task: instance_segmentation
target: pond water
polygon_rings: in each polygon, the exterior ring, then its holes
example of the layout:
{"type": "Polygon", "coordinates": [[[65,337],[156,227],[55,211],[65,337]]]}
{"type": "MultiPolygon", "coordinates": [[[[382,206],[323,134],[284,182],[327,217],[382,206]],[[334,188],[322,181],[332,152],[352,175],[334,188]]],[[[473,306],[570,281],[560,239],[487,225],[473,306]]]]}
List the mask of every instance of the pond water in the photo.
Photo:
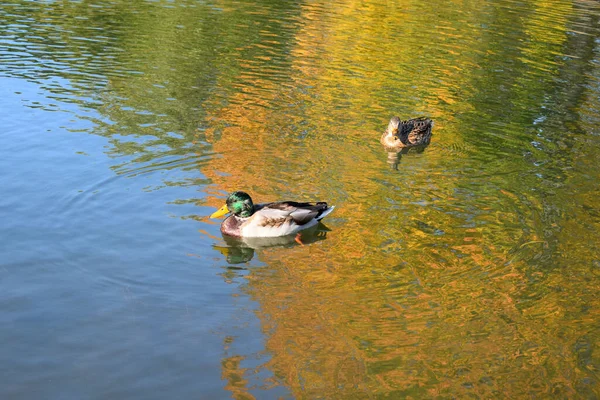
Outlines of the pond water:
{"type": "Polygon", "coordinates": [[[559,398],[591,399],[600,397],[600,58],[600,2],[547,0],[315,2],[177,1],[11,1],[0,6],[0,188],[1,249],[0,254],[0,397],[8,399],[185,399],[559,398]],[[218,220],[208,218],[233,190],[247,190],[257,202],[280,200],[326,201],[337,207],[303,246],[290,242],[255,245],[234,243],[221,237],[218,220]],[[435,121],[432,142],[424,151],[387,155],[378,140],[393,114],[405,118],[427,115],[435,121]]]}

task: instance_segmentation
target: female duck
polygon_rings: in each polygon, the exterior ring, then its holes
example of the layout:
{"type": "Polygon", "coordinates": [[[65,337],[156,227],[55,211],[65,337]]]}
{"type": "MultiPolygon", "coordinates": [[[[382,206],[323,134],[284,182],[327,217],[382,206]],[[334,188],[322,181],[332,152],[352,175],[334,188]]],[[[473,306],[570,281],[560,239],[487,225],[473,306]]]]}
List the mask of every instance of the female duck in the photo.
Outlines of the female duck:
{"type": "Polygon", "coordinates": [[[224,220],[221,226],[221,232],[226,235],[237,237],[274,237],[290,235],[311,227],[315,225],[323,218],[333,211],[334,206],[328,206],[326,202],[308,203],[303,203],[291,201],[284,201],[254,205],[251,198],[246,192],[236,191],[229,195],[224,206],[210,216],[210,218],[216,218],[231,212],[232,214],[224,220]]]}
{"type": "Polygon", "coordinates": [[[400,151],[403,149],[418,146],[425,146],[429,144],[431,139],[431,132],[433,125],[433,120],[423,117],[402,121],[395,115],[390,121],[386,130],[381,137],[380,141],[388,151],[400,151]]]}

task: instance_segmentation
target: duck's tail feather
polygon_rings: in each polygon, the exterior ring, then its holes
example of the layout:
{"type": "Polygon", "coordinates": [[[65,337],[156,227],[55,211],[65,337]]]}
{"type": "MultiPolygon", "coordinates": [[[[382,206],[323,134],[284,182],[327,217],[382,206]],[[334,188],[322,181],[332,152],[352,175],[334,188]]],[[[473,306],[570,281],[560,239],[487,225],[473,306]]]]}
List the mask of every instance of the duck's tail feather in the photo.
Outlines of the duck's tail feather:
{"type": "Polygon", "coordinates": [[[334,210],[335,206],[328,206],[321,214],[316,217],[317,220],[321,220],[322,219],[328,215],[334,210]]]}

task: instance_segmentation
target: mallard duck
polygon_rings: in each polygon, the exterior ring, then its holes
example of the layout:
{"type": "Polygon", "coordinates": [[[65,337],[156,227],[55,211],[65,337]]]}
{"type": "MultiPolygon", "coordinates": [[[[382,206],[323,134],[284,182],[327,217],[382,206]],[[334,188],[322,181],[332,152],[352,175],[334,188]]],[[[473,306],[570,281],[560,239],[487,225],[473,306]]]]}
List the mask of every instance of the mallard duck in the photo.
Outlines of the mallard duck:
{"type": "Polygon", "coordinates": [[[405,148],[428,145],[430,142],[433,123],[431,119],[423,117],[402,121],[396,116],[391,118],[386,130],[381,137],[380,141],[388,151],[399,151],[405,148]]]}
{"type": "Polygon", "coordinates": [[[323,218],[333,211],[334,206],[328,206],[326,202],[311,203],[287,201],[259,204],[254,205],[251,197],[246,193],[239,190],[230,194],[222,207],[210,216],[210,218],[217,218],[231,212],[232,214],[223,221],[220,228],[223,234],[235,237],[275,237],[291,235],[315,225],[323,218]]]}

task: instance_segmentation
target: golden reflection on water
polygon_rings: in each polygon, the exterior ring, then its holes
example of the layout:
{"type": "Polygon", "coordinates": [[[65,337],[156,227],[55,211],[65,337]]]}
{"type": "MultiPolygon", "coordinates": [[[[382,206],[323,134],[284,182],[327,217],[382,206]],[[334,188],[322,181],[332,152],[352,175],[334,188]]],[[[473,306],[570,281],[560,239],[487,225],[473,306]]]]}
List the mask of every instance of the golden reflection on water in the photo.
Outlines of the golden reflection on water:
{"type": "MultiPolygon", "coordinates": [[[[582,314],[570,298],[579,295],[592,302],[591,293],[573,288],[565,298],[563,270],[534,267],[554,250],[544,238],[544,229],[539,220],[543,206],[533,195],[512,193],[504,179],[522,166],[508,160],[493,172],[479,165],[469,172],[460,169],[475,167],[467,158],[472,150],[453,152],[447,149],[469,149],[469,129],[459,128],[460,114],[477,110],[477,86],[482,60],[502,59],[501,44],[492,51],[492,35],[476,46],[465,48],[465,41],[480,34],[480,24],[503,24],[511,18],[510,12],[481,13],[465,5],[458,22],[440,21],[439,30],[420,30],[421,25],[434,17],[426,12],[410,13],[412,1],[390,11],[387,3],[365,4],[350,2],[335,5],[335,10],[319,5],[304,4],[290,57],[289,85],[281,85],[252,72],[269,66],[269,58],[256,57],[237,78],[243,88],[210,116],[214,127],[205,132],[219,158],[213,158],[201,171],[215,183],[215,197],[208,203],[217,207],[225,193],[243,188],[260,202],[281,199],[324,200],[336,205],[327,239],[304,246],[265,248],[247,253],[265,265],[251,269],[244,290],[260,304],[259,316],[271,358],[266,367],[299,398],[429,398],[439,396],[496,398],[547,395],[570,396],[583,390],[575,384],[597,374],[589,360],[583,369],[575,366],[573,343],[582,342],[584,347],[599,337],[587,337],[576,328],[599,318],[598,312],[589,310],[575,322],[571,316],[582,314]],[[438,119],[430,149],[400,158],[377,148],[380,132],[371,126],[383,128],[395,106],[438,119]],[[419,44],[441,42],[434,52],[419,44]],[[346,31],[356,32],[350,44],[346,31]],[[304,123],[307,136],[298,137],[304,123]],[[346,121],[343,127],[329,121],[346,121]],[[285,100],[288,108],[277,106],[285,100]]],[[[569,6],[563,1],[561,18],[552,18],[553,2],[533,1],[532,18],[524,18],[522,29],[534,39],[522,45],[521,52],[537,73],[557,73],[556,65],[547,62],[547,54],[564,43],[569,6]],[[550,21],[553,34],[544,36],[550,21]]],[[[511,94],[513,104],[524,104],[533,89],[529,84],[527,94],[517,89],[511,94]]],[[[531,81],[524,74],[510,85],[531,81]]],[[[231,389],[235,398],[246,398],[238,389],[231,389]]],[[[227,254],[240,250],[221,248],[227,254]]]]}
{"type": "MultiPolygon", "coordinates": [[[[126,159],[113,169],[130,177],[151,171],[191,170],[190,182],[168,182],[164,185],[198,185],[202,204],[218,208],[229,191],[246,190],[258,202],[281,200],[325,200],[337,207],[323,222],[329,229],[305,237],[303,247],[290,240],[268,242],[221,240],[202,230],[218,260],[227,263],[222,276],[230,284],[236,271],[247,271],[242,289],[256,302],[269,360],[253,369],[243,365],[252,356],[230,350],[235,337],[225,337],[221,366],[225,389],[235,398],[254,398],[251,376],[266,368],[276,376],[264,382],[266,389],[285,385],[296,398],[426,398],[439,397],[524,398],[597,398],[600,376],[598,312],[600,217],[597,207],[598,147],[600,98],[596,14],[577,15],[577,9],[589,1],[549,1],[432,2],[410,0],[395,2],[276,3],[212,2],[147,3],[142,13],[133,2],[106,2],[106,8],[64,1],[35,10],[33,30],[20,33],[31,55],[47,46],[65,45],[65,53],[51,52],[56,59],[55,74],[77,85],[76,99],[94,110],[94,133],[110,138],[109,155],[126,159]],[[425,150],[390,155],[382,149],[378,139],[393,114],[405,118],[426,115],[435,120],[432,142],[425,150]],[[88,97],[99,90],[96,107],[88,97]],[[73,18],[89,13],[89,21],[73,18]],[[58,28],[48,36],[45,26],[58,28]]],[[[27,79],[50,81],[53,77],[16,51],[8,62],[27,79]]],[[[69,92],[59,80],[45,83],[58,93],[69,92]]]]}

